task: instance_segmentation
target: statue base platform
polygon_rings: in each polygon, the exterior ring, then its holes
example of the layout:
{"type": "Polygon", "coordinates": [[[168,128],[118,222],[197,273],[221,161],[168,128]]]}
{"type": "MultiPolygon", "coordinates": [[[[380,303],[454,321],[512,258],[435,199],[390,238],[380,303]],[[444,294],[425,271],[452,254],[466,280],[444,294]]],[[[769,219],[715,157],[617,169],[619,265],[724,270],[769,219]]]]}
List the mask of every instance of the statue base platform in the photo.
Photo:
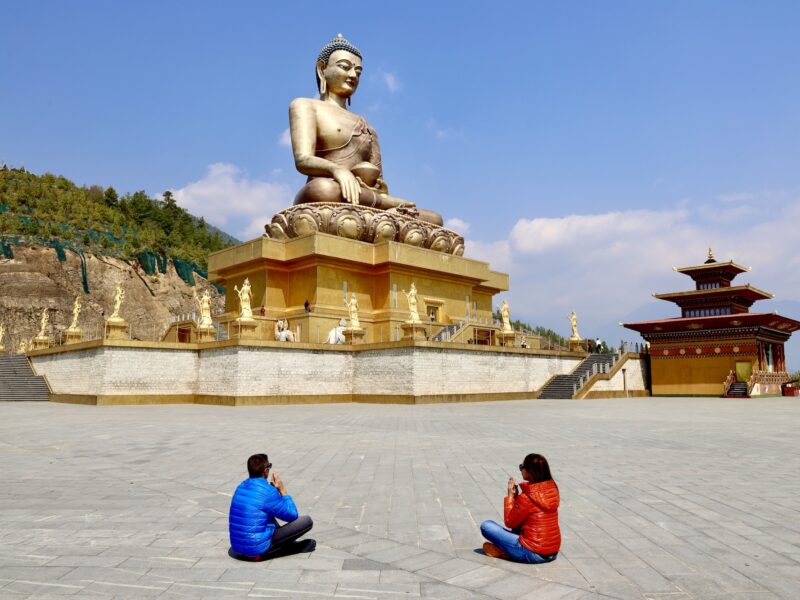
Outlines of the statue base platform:
{"type": "Polygon", "coordinates": [[[216,337],[217,329],[212,326],[210,327],[198,327],[197,334],[199,344],[200,343],[216,341],[216,337]]]}
{"type": "Polygon", "coordinates": [[[368,243],[397,242],[457,256],[464,255],[464,238],[457,233],[446,228],[417,219],[413,215],[413,209],[407,212],[379,209],[353,205],[343,203],[311,203],[296,205],[279,212],[273,216],[271,223],[265,226],[266,236],[279,240],[286,240],[316,233],[323,233],[368,243]]]}
{"type": "Polygon", "coordinates": [[[516,334],[514,331],[501,331],[496,334],[496,336],[500,346],[509,346],[513,347],[515,342],[516,334]]]}
{"type": "Polygon", "coordinates": [[[574,339],[570,338],[568,341],[568,347],[569,351],[574,352],[582,352],[586,351],[586,341],[581,339],[574,339]]]}
{"type": "Polygon", "coordinates": [[[126,321],[122,319],[110,319],[105,322],[106,335],[106,339],[113,340],[117,340],[128,339],[128,332],[127,334],[128,325],[126,321]]]}
{"type": "Polygon", "coordinates": [[[241,339],[256,339],[257,337],[258,322],[253,319],[244,319],[238,318],[235,322],[238,329],[238,337],[241,339]]]}
{"type": "Polygon", "coordinates": [[[423,341],[427,339],[427,332],[426,325],[421,322],[413,323],[409,322],[405,322],[400,325],[403,332],[402,340],[410,340],[423,341]]]}
{"type": "Polygon", "coordinates": [[[33,339],[32,349],[36,350],[49,348],[50,344],[50,339],[47,337],[40,337],[38,336],[33,339]]]}
{"type": "Polygon", "coordinates": [[[344,334],[346,344],[356,344],[363,343],[365,335],[365,330],[361,328],[345,328],[343,331],[343,336],[344,334]]]}
{"type": "Polygon", "coordinates": [[[82,330],[78,329],[73,330],[67,329],[65,333],[65,344],[71,344],[80,343],[82,340],[82,330]]]}
{"type": "MultiPolygon", "coordinates": [[[[441,325],[462,322],[468,314],[470,319],[491,322],[494,295],[508,290],[508,275],[491,270],[487,263],[397,242],[369,243],[321,233],[283,240],[262,237],[209,255],[209,280],[226,288],[225,317],[219,317],[221,322],[232,321],[238,316],[239,299],[233,288],[248,278],[253,292],[252,306],[257,313],[264,307],[264,316],[256,319],[261,325],[258,330],[259,339],[271,340],[273,336],[272,323],[278,319],[286,319],[298,342],[323,343],[342,318],[349,324],[349,313],[344,301],[354,293],[358,299],[360,325],[370,343],[395,342],[402,336],[400,325],[409,318],[408,304],[402,292],[416,284],[421,314],[428,318],[434,313],[436,326],[429,326],[428,333],[433,335],[441,325]]],[[[237,330],[235,323],[230,322],[232,336],[237,330]]]]}

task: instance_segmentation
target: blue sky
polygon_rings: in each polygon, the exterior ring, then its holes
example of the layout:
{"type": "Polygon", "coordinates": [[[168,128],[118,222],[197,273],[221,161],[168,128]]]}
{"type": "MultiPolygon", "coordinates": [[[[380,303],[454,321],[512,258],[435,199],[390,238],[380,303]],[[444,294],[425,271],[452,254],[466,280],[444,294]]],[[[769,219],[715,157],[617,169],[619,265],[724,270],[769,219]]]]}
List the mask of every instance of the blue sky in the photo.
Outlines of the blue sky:
{"type": "MultiPolygon", "coordinates": [[[[568,332],[567,313],[577,310],[583,333],[613,340],[637,338],[615,326],[621,320],[675,315],[672,305],[651,300],[651,292],[682,290],[686,282],[670,268],[702,261],[710,244],[721,259],[733,258],[754,268],[743,279],[778,296],[762,307],[800,318],[800,102],[800,2],[668,1],[492,3],[240,2],[18,2],[5,5],[0,50],[0,162],[62,174],[82,184],[112,185],[122,192],[175,190],[182,204],[238,237],[254,237],[271,214],[289,202],[304,179],[294,171],[290,149],[282,142],[290,99],[315,94],[313,67],[318,49],[339,31],[363,50],[365,72],[351,109],[365,115],[380,134],[386,178],[393,192],[444,214],[468,238],[468,253],[511,273],[511,315],[568,332]]],[[[789,356],[800,369],[800,346],[794,341],[789,356]]]]}

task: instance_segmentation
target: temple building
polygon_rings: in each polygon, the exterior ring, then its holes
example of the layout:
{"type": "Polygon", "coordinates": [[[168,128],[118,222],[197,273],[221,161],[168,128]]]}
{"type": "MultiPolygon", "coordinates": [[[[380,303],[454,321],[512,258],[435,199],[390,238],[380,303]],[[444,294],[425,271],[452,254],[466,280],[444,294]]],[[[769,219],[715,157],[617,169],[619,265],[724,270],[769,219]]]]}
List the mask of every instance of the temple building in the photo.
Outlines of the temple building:
{"type": "Polygon", "coordinates": [[[639,332],[650,345],[652,396],[696,395],[715,396],[743,396],[779,394],[781,385],[789,380],[785,363],[784,345],[794,331],[800,330],[800,321],[772,313],[750,312],[751,307],[756,301],[773,298],[771,294],[747,284],[732,285],[736,276],[750,270],[731,261],[717,262],[709,248],[708,258],[703,264],[674,269],[692,278],[696,289],[681,292],[654,294],[655,298],[675,303],[680,309],[680,317],[623,324],[627,328],[639,332]]]}

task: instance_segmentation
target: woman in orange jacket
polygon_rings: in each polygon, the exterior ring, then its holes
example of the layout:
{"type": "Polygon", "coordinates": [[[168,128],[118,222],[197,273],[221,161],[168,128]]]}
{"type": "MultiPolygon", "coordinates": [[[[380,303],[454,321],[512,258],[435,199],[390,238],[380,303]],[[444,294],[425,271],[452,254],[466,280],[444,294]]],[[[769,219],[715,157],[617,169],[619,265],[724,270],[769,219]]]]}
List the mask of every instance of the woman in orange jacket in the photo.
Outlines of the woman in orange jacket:
{"type": "Polygon", "coordinates": [[[555,560],[561,544],[561,537],[558,521],[559,490],[552,478],[547,460],[541,454],[529,454],[519,466],[523,480],[518,487],[513,476],[508,480],[508,493],[504,504],[504,518],[506,529],[490,519],[481,524],[481,534],[489,541],[483,544],[484,553],[489,556],[530,564],[543,563],[555,560]]]}

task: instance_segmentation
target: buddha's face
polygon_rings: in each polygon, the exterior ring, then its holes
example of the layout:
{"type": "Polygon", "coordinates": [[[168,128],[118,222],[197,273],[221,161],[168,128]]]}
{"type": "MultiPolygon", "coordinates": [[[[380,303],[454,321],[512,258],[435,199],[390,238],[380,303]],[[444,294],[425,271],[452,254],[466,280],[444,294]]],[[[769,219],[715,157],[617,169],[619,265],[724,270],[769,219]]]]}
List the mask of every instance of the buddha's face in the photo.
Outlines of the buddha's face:
{"type": "Polygon", "coordinates": [[[318,64],[318,73],[326,81],[327,92],[346,98],[351,96],[356,91],[362,71],[362,62],[359,57],[345,50],[337,50],[331,54],[327,65],[318,64]],[[321,73],[319,73],[320,67],[322,67],[321,73]]]}

